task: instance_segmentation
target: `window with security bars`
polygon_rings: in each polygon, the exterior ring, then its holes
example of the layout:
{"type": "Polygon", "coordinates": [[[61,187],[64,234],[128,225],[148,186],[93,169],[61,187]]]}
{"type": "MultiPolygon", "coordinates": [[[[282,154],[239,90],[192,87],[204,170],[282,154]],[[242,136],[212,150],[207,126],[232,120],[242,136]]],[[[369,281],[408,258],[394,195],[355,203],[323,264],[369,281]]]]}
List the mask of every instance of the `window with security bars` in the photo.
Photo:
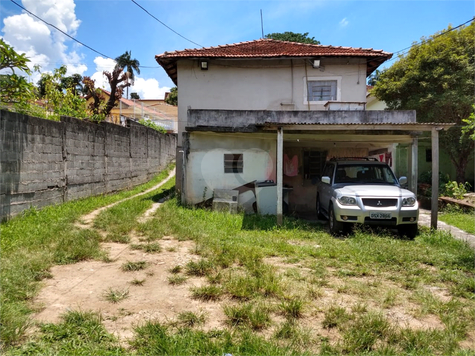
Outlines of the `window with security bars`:
{"type": "Polygon", "coordinates": [[[224,154],[224,173],[243,173],[243,154],[224,154]]]}
{"type": "Polygon", "coordinates": [[[303,151],[303,157],[304,179],[313,179],[321,176],[324,165],[325,165],[327,153],[326,151],[303,151]]]}
{"type": "Polygon", "coordinates": [[[322,81],[308,81],[307,83],[308,97],[307,101],[322,101],[337,100],[337,80],[332,80],[322,81]]]}

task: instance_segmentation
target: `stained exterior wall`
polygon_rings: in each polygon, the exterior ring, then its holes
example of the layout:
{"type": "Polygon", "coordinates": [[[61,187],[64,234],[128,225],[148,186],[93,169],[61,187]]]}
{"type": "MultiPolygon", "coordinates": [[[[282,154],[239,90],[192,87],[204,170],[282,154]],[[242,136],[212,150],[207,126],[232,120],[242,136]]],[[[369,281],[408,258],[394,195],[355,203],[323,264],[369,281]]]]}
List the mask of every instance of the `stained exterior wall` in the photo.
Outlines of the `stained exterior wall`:
{"type": "Polygon", "coordinates": [[[96,124],[72,118],[62,117],[60,122],[56,122],[0,110],[1,165],[0,198],[0,216],[2,220],[15,215],[32,206],[40,208],[49,205],[128,188],[145,182],[154,176],[175,158],[176,142],[176,134],[161,134],[156,131],[130,121],[130,128],[107,123],[96,124]]]}
{"type": "MultiPolygon", "coordinates": [[[[322,68],[314,69],[306,60],[243,60],[223,61],[215,60],[209,61],[209,69],[205,71],[199,70],[198,61],[188,60],[179,60],[178,65],[178,80],[180,89],[180,100],[178,104],[178,133],[184,132],[187,125],[187,109],[238,110],[258,110],[281,111],[285,110],[306,111],[325,110],[324,103],[308,105],[305,101],[306,91],[305,78],[316,78],[323,80],[330,78],[340,78],[340,101],[353,102],[366,102],[366,61],[356,59],[332,59],[322,60],[322,68]]],[[[177,145],[181,146],[181,136],[177,145]]]]}
{"type": "Polygon", "coordinates": [[[213,197],[213,189],[236,189],[260,180],[276,180],[276,141],[275,134],[263,135],[234,134],[201,133],[190,133],[185,143],[185,151],[189,153],[185,154],[185,180],[186,202],[190,204],[196,204],[213,197]],[[224,154],[243,154],[243,173],[224,173],[224,154]]]}

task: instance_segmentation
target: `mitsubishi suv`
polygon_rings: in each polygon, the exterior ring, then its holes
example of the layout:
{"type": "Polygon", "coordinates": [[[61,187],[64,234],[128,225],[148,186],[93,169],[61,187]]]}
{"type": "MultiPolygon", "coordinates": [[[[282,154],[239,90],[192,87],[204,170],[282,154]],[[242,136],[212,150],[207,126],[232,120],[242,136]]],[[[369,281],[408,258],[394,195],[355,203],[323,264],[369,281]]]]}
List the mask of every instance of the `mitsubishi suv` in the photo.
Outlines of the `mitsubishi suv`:
{"type": "Polygon", "coordinates": [[[326,217],[329,221],[330,232],[335,236],[349,232],[351,225],[355,223],[388,227],[398,229],[399,234],[412,239],[418,234],[418,217],[419,213],[418,204],[414,193],[400,186],[407,182],[407,177],[396,178],[388,165],[371,158],[336,158],[326,162],[321,179],[317,185],[316,207],[318,218],[326,217]]]}

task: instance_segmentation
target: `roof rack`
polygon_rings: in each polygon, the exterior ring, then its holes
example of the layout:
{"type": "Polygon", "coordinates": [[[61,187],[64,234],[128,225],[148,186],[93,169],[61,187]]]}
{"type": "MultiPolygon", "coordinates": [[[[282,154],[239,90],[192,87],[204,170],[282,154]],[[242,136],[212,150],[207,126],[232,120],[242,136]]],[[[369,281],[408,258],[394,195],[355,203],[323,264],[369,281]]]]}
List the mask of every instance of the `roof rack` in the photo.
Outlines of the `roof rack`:
{"type": "Polygon", "coordinates": [[[376,158],[372,157],[333,157],[329,160],[332,161],[350,161],[348,160],[357,161],[377,161],[379,162],[376,158]]]}

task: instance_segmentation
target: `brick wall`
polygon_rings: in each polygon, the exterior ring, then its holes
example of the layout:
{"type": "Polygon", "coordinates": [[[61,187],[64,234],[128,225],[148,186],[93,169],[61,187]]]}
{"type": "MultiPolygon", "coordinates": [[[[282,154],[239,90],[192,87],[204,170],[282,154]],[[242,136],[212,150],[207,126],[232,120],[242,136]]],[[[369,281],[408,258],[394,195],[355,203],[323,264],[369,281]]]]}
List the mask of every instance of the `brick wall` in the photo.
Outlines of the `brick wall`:
{"type": "Polygon", "coordinates": [[[0,219],[4,220],[32,206],[40,208],[48,205],[129,188],[149,180],[175,159],[176,135],[170,134],[162,134],[129,120],[129,127],[124,127],[105,122],[98,124],[62,116],[60,123],[1,110],[0,117],[0,219]]]}

